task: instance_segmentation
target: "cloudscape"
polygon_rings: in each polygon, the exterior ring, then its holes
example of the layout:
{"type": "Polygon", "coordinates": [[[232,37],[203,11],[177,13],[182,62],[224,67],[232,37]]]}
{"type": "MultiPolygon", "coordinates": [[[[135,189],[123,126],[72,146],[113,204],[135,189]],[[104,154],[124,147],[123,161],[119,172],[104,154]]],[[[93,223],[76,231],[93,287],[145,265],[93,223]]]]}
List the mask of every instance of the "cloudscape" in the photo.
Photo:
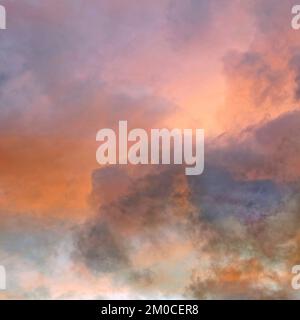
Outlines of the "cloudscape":
{"type": "Polygon", "coordinates": [[[293,0],[185,0],[63,0],[1,0],[7,15],[7,28],[0,31],[0,262],[6,271],[6,290],[0,290],[0,299],[298,299],[300,293],[292,287],[292,267],[300,263],[300,31],[291,27],[293,0]],[[120,120],[126,120],[130,129],[177,128],[203,129],[205,133],[205,166],[201,175],[185,175],[185,164],[100,165],[96,160],[96,151],[99,146],[96,135],[100,128],[111,128],[116,131],[120,120]]]}

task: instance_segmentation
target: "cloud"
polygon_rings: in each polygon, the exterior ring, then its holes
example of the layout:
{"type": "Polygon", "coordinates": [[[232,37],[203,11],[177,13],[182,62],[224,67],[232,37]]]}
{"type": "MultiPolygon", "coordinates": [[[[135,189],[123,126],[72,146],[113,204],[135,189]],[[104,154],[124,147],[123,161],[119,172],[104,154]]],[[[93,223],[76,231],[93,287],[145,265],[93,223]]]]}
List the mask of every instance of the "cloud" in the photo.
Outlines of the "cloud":
{"type": "Polygon", "coordinates": [[[212,1],[99,1],[67,0],[31,1],[3,1],[9,11],[9,25],[0,44],[0,113],[0,175],[1,235],[1,260],[7,265],[14,280],[10,284],[9,298],[140,297],[239,298],[284,298],[298,296],[290,290],[290,267],[298,262],[299,242],[299,111],[296,104],[299,98],[299,37],[290,27],[290,10],[292,1],[259,0],[249,2],[216,0],[212,1]],[[163,127],[203,127],[208,133],[206,141],[206,168],[202,176],[186,177],[181,166],[95,167],[96,133],[101,128],[116,128],[119,120],[128,120],[130,127],[150,128],[163,127]]]}
{"type": "MultiPolygon", "coordinates": [[[[187,278],[181,289],[181,294],[205,298],[246,298],[287,297],[291,294],[287,280],[290,265],[294,259],[295,249],[298,245],[298,228],[291,228],[291,220],[297,226],[298,190],[297,185],[279,175],[278,179],[270,179],[276,177],[275,172],[267,179],[264,170],[271,165],[265,163],[275,158],[273,152],[282,152],[281,156],[286,156],[295,145],[294,136],[286,135],[297,128],[297,111],[251,128],[240,137],[234,136],[224,136],[208,142],[207,157],[209,163],[203,175],[186,177],[182,166],[165,167],[155,167],[159,170],[138,178],[122,167],[99,169],[93,173],[94,187],[92,194],[94,208],[98,208],[96,214],[79,232],[79,238],[76,251],[76,259],[83,262],[94,272],[112,272],[117,279],[121,279],[130,286],[137,287],[138,277],[131,275],[151,272],[151,281],[143,283],[143,290],[155,290],[168,292],[168,285],[164,289],[156,284],[162,275],[164,268],[186,268],[184,260],[179,259],[169,266],[164,260],[150,260],[148,264],[140,265],[138,261],[139,252],[146,249],[150,257],[156,250],[165,252],[167,260],[173,261],[174,251],[165,251],[166,247],[178,248],[180,242],[186,244],[184,259],[190,259],[188,274],[192,282],[188,284],[187,278]],[[123,185],[119,194],[112,197],[104,195],[117,184],[123,185]],[[286,137],[291,137],[290,143],[286,143],[284,150],[278,147],[286,137]],[[109,176],[111,187],[105,192],[105,182],[109,176]],[[247,169],[257,174],[247,175],[247,169]],[[295,208],[290,204],[296,202],[295,208]],[[279,229],[284,230],[278,235],[279,229]]],[[[171,283],[176,280],[171,278],[171,283]]]]}
{"type": "Polygon", "coordinates": [[[296,164],[299,160],[299,143],[297,139],[299,132],[299,128],[298,123],[300,114],[298,109],[284,113],[271,121],[265,121],[244,130],[242,134],[233,138],[229,137],[226,142],[226,135],[220,138],[220,144],[216,148],[212,147],[211,155],[208,155],[207,161],[214,161],[218,166],[229,167],[236,174],[249,179],[271,179],[274,181],[296,181],[299,177],[299,172],[296,164]]]}
{"type": "Polygon", "coordinates": [[[213,5],[211,1],[199,0],[201,1],[189,0],[184,2],[176,0],[172,0],[174,1],[170,1],[168,9],[168,17],[169,25],[171,33],[171,39],[181,45],[184,43],[185,45],[189,43],[191,39],[194,40],[194,37],[201,38],[202,41],[207,39],[208,30],[212,27],[213,23],[213,5]]]}
{"type": "Polygon", "coordinates": [[[124,266],[128,265],[126,254],[126,248],[118,239],[115,234],[114,236],[109,229],[109,227],[104,224],[99,223],[93,225],[88,230],[88,232],[81,237],[78,243],[78,248],[84,258],[84,260],[87,264],[93,270],[107,272],[116,272],[124,266]]]}

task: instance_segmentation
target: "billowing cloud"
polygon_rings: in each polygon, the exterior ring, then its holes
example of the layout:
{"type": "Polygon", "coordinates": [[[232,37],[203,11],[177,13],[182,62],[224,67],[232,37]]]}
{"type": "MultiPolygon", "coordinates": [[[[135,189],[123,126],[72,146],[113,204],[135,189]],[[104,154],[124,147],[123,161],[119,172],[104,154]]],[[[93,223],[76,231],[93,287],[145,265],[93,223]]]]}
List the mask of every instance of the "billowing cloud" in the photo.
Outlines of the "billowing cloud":
{"type": "Polygon", "coordinates": [[[298,298],[290,286],[292,265],[299,263],[299,181],[300,175],[299,114],[299,34],[290,27],[292,1],[258,0],[248,2],[219,0],[183,1],[173,0],[153,1],[121,0],[3,1],[9,16],[8,29],[1,33],[0,52],[0,218],[0,264],[6,265],[9,272],[9,287],[0,298],[165,298],[298,298]],[[119,120],[128,120],[129,128],[204,128],[206,134],[205,169],[203,175],[186,177],[182,166],[98,166],[94,155],[98,146],[95,140],[96,132],[102,128],[117,128],[119,120]]]}

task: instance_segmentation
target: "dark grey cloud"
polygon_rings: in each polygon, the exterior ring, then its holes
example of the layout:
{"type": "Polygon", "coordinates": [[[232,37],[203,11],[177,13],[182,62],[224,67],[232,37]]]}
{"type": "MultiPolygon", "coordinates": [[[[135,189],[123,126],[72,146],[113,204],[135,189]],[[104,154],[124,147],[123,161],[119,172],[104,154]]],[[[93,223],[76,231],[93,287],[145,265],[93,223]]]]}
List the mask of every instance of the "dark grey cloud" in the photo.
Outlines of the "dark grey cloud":
{"type": "Polygon", "coordinates": [[[270,214],[274,214],[279,210],[283,195],[279,186],[270,180],[260,180],[246,181],[236,178],[225,169],[208,166],[201,178],[190,177],[189,180],[192,192],[193,201],[201,210],[201,219],[206,219],[212,222],[222,217],[234,216],[244,222],[252,222],[260,219],[270,214]]]}
{"type": "MultiPolygon", "coordinates": [[[[93,183],[94,189],[91,196],[94,201],[98,198],[100,201],[100,206],[95,216],[82,227],[79,231],[77,249],[75,255],[79,260],[83,260],[93,270],[103,272],[110,272],[117,269],[130,269],[130,250],[134,247],[134,243],[142,240],[158,244],[164,241],[163,237],[158,237],[163,228],[168,229],[172,213],[168,212],[168,208],[174,206],[174,181],[177,175],[176,171],[172,170],[168,170],[164,171],[162,176],[155,174],[146,175],[145,177],[134,179],[129,179],[127,174],[119,168],[117,169],[104,168],[96,170],[93,175],[93,183]],[[112,180],[118,184],[124,183],[127,189],[125,193],[113,198],[110,202],[105,195],[105,190],[103,194],[101,188],[105,189],[105,185],[107,180],[112,180]]],[[[134,276],[140,274],[141,270],[132,270],[132,278],[142,278],[134,276]]]]}
{"type": "Polygon", "coordinates": [[[117,234],[112,234],[108,225],[104,223],[99,222],[87,227],[84,233],[82,233],[77,244],[78,248],[78,252],[81,256],[88,267],[95,271],[100,272],[116,272],[120,271],[123,267],[128,267],[129,262],[126,253],[126,244],[122,243],[119,238],[117,234]]]}
{"type": "Polygon", "coordinates": [[[193,242],[200,261],[203,254],[208,254],[214,259],[220,260],[211,272],[215,272],[215,279],[205,280],[194,279],[187,288],[190,295],[198,297],[254,298],[265,297],[281,297],[290,294],[286,290],[286,285],[275,272],[277,264],[294,260],[295,247],[285,250],[285,246],[296,237],[299,223],[297,216],[297,208],[290,207],[291,202],[297,203],[298,185],[293,181],[263,177],[269,161],[273,161],[275,151],[283,152],[283,158],[290,150],[295,151],[298,122],[298,111],[284,115],[276,119],[248,129],[239,137],[229,137],[223,136],[216,140],[207,142],[206,169],[202,175],[186,177],[181,166],[166,167],[140,178],[130,178],[122,167],[99,169],[94,172],[92,197],[96,208],[97,198],[99,205],[95,216],[79,230],[75,258],[84,263],[93,271],[105,273],[114,271],[116,276],[125,279],[131,285],[140,278],[139,274],[152,274],[149,279],[142,277],[145,286],[152,284],[157,275],[151,270],[140,270],[133,267],[136,250],[140,245],[148,243],[159,248],[164,245],[167,233],[181,234],[182,239],[189,239],[193,242]],[[258,290],[253,289],[253,279],[245,279],[241,277],[217,286],[221,272],[250,274],[251,267],[258,277],[267,277],[267,267],[273,272],[274,281],[278,286],[278,290],[273,290],[267,287],[258,290]],[[101,193],[107,180],[124,183],[124,192],[110,200],[102,202],[101,193]],[[226,270],[223,264],[225,257],[233,264],[233,270],[226,270]],[[252,172],[252,179],[242,174],[248,170],[252,172]],[[288,141],[283,149],[278,148],[288,137],[288,141]]]}
{"type": "Polygon", "coordinates": [[[250,180],[252,176],[255,179],[271,179],[274,181],[280,181],[284,180],[295,181],[299,180],[299,171],[295,165],[291,166],[292,162],[296,164],[300,156],[299,140],[297,138],[299,135],[299,129],[300,111],[296,110],[287,112],[272,120],[263,122],[255,126],[250,127],[244,130],[242,134],[233,138],[224,136],[220,138],[220,142],[216,148],[212,147],[206,158],[208,163],[213,163],[219,167],[224,167],[228,168],[237,175],[250,180]]]}

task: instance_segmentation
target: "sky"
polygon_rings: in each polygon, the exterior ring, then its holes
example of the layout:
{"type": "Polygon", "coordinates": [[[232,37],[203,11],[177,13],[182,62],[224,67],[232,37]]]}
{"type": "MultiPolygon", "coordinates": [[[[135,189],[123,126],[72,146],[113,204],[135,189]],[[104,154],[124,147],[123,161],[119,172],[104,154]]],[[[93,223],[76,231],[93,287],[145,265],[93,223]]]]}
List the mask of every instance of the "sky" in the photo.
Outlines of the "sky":
{"type": "Polygon", "coordinates": [[[300,32],[291,28],[291,9],[296,0],[89,0],[0,0],[7,10],[7,30],[0,30],[0,264],[7,269],[7,290],[0,292],[0,299],[250,299],[298,299],[300,293],[291,288],[292,267],[300,262],[300,108],[300,32]],[[202,175],[186,177],[183,167],[176,165],[98,165],[95,155],[99,144],[94,137],[100,128],[117,128],[119,120],[127,120],[130,128],[200,128],[205,130],[205,168],[202,175]]]}

